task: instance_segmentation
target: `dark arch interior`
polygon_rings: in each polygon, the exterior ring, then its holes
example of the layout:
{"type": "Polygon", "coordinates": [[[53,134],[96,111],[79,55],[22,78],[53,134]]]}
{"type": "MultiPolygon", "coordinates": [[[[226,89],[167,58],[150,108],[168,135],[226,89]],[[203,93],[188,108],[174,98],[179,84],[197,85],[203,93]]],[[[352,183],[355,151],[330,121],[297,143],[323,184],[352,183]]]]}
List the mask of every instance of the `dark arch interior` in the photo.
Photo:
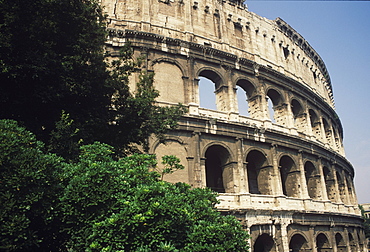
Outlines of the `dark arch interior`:
{"type": "Polygon", "coordinates": [[[295,118],[301,114],[303,110],[301,105],[297,100],[293,99],[291,103],[292,112],[294,116],[294,118],[295,118]]]}
{"type": "Polygon", "coordinates": [[[267,95],[271,100],[274,106],[279,105],[281,102],[281,96],[276,90],[272,89],[270,89],[269,91],[268,89],[267,95]]]}
{"type": "Polygon", "coordinates": [[[221,77],[216,73],[214,71],[208,70],[204,70],[199,73],[200,78],[201,77],[204,77],[211,80],[216,85],[216,89],[220,87],[222,80],[221,82],[221,77]]]}
{"type": "Polygon", "coordinates": [[[303,236],[299,234],[295,234],[291,239],[289,245],[289,251],[292,252],[301,252],[306,250],[303,250],[308,248],[308,246],[306,239],[303,236]]]}
{"type": "Polygon", "coordinates": [[[297,187],[296,186],[298,185],[298,181],[296,180],[297,176],[297,171],[295,171],[295,164],[293,160],[289,157],[287,156],[283,156],[280,160],[279,164],[280,168],[280,172],[282,184],[283,194],[289,197],[294,197],[298,195],[297,187]]]}
{"type": "Polygon", "coordinates": [[[223,147],[219,145],[215,145],[208,148],[205,154],[206,162],[205,160],[206,172],[206,186],[217,192],[224,193],[225,191],[225,187],[223,183],[223,170],[224,166],[228,163],[229,155],[228,151],[223,147]]]}
{"type": "Polygon", "coordinates": [[[330,244],[326,236],[327,235],[325,235],[321,233],[316,237],[316,241],[317,251],[320,252],[327,252],[331,251],[330,246],[330,244]]]}
{"type": "Polygon", "coordinates": [[[270,235],[266,234],[261,234],[256,240],[253,247],[254,251],[255,252],[271,252],[276,250],[274,248],[275,246],[273,239],[270,235]]]}
{"type": "Polygon", "coordinates": [[[318,121],[318,117],[315,112],[311,109],[310,108],[309,113],[311,124],[311,125],[313,128],[318,121]]]}
{"type": "MultiPolygon", "coordinates": [[[[247,163],[247,171],[249,188],[249,192],[253,194],[267,194],[268,188],[263,188],[263,184],[259,183],[259,179],[261,168],[265,167],[266,159],[265,155],[258,151],[254,150],[250,151],[252,152],[249,152],[246,159],[247,163]]],[[[263,180],[268,180],[268,178],[264,176],[263,180]]]]}
{"type": "Polygon", "coordinates": [[[256,90],[253,84],[252,85],[249,81],[245,80],[240,80],[235,84],[238,86],[242,88],[245,92],[248,98],[252,97],[255,93],[255,89],[256,90]]]}
{"type": "Polygon", "coordinates": [[[318,198],[317,191],[318,186],[317,179],[318,179],[316,169],[312,162],[308,161],[305,164],[304,168],[305,172],[305,175],[307,186],[309,196],[314,199],[318,198]]]}

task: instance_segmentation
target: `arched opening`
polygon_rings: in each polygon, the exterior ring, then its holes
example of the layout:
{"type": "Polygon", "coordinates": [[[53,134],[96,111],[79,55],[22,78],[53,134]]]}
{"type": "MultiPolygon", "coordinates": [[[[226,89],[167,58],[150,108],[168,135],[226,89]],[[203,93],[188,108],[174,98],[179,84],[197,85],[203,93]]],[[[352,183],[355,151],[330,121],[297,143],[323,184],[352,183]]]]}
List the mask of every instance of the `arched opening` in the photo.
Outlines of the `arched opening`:
{"type": "Polygon", "coordinates": [[[324,178],[326,187],[327,195],[328,199],[333,202],[336,202],[336,195],[335,182],[333,174],[329,168],[325,166],[324,165],[323,170],[324,178]]]}
{"type": "Polygon", "coordinates": [[[347,204],[348,203],[346,197],[345,186],[343,178],[340,173],[340,169],[337,169],[336,174],[337,181],[338,185],[339,193],[341,202],[345,204],[347,204]]]}
{"type": "Polygon", "coordinates": [[[356,204],[354,189],[352,181],[350,178],[350,176],[347,172],[346,175],[346,179],[347,185],[349,196],[349,202],[347,203],[354,205],[356,204]]]}
{"type": "Polygon", "coordinates": [[[343,252],[347,251],[346,246],[346,245],[342,236],[340,233],[337,233],[335,236],[336,245],[337,249],[338,252],[343,252]]]}
{"type": "Polygon", "coordinates": [[[291,239],[289,245],[289,251],[292,252],[300,252],[309,251],[309,247],[308,243],[305,238],[301,235],[299,234],[295,234],[291,239]]]}
{"type": "Polygon", "coordinates": [[[300,179],[300,173],[296,166],[294,162],[291,158],[287,156],[283,156],[280,160],[279,164],[280,170],[281,180],[282,184],[283,194],[289,197],[299,197],[300,179]]]}
{"type": "Polygon", "coordinates": [[[335,145],[336,149],[339,150],[341,149],[341,141],[337,130],[333,127],[332,130],[333,130],[335,145]]]}
{"type": "Polygon", "coordinates": [[[206,186],[217,192],[222,193],[226,192],[227,187],[232,181],[232,167],[229,160],[230,156],[229,152],[223,147],[219,145],[213,145],[207,149],[205,155],[206,161],[205,159],[206,177],[206,186]]]}
{"type": "Polygon", "coordinates": [[[261,234],[256,240],[253,247],[253,251],[256,252],[274,252],[276,251],[276,247],[273,239],[270,235],[266,234],[261,234]]]}
{"type": "Polygon", "coordinates": [[[229,111],[228,90],[227,86],[223,85],[221,77],[213,71],[209,70],[204,70],[199,73],[199,94],[200,106],[205,108],[214,109],[221,111],[229,111]],[[213,88],[211,92],[211,87],[213,88]]]}
{"type": "Polygon", "coordinates": [[[272,89],[268,90],[268,91],[266,96],[268,108],[268,113],[270,118],[273,123],[277,123],[282,122],[282,118],[283,112],[281,106],[280,107],[281,101],[281,96],[276,90],[272,89]]]}
{"type": "Polygon", "coordinates": [[[294,125],[297,129],[297,130],[301,132],[305,132],[306,116],[304,113],[303,108],[299,102],[297,100],[293,99],[291,102],[291,108],[293,117],[294,125]]]}
{"type": "Polygon", "coordinates": [[[304,166],[306,182],[307,186],[308,193],[310,198],[315,199],[319,199],[321,198],[320,191],[320,177],[317,173],[317,171],[315,167],[312,162],[308,161],[307,161],[304,166]]]}
{"type": "MultiPolygon", "coordinates": [[[[237,93],[238,109],[240,115],[250,116],[254,114],[249,105],[249,99],[254,95],[255,95],[255,86],[248,81],[244,80],[239,80],[236,84],[237,89],[237,93]]],[[[256,106],[251,106],[254,107],[256,106]]]]}
{"type": "Polygon", "coordinates": [[[200,107],[215,110],[217,110],[216,103],[216,98],[214,93],[215,91],[215,83],[213,83],[210,79],[203,77],[199,77],[199,91],[200,107]]]}
{"type": "Polygon", "coordinates": [[[270,195],[271,193],[269,178],[271,178],[271,172],[272,167],[267,165],[267,160],[264,154],[255,150],[253,150],[248,153],[246,160],[247,164],[247,172],[249,189],[249,193],[255,194],[259,194],[270,195]]]}
{"type": "Polygon", "coordinates": [[[319,118],[315,112],[311,109],[310,108],[309,113],[310,120],[312,132],[314,136],[316,136],[317,139],[320,139],[321,137],[320,121],[319,118]]]}
{"type": "Polygon", "coordinates": [[[323,119],[323,124],[325,133],[325,137],[327,142],[331,147],[332,145],[332,133],[331,128],[328,123],[326,119],[324,117],[323,119]]]}
{"type": "Polygon", "coordinates": [[[331,249],[330,244],[328,240],[328,239],[325,234],[321,233],[316,238],[316,240],[317,252],[328,252],[332,251],[332,247],[331,249]]]}
{"type": "Polygon", "coordinates": [[[355,240],[352,234],[349,232],[348,235],[349,243],[350,247],[350,251],[357,251],[357,245],[355,240]]]}

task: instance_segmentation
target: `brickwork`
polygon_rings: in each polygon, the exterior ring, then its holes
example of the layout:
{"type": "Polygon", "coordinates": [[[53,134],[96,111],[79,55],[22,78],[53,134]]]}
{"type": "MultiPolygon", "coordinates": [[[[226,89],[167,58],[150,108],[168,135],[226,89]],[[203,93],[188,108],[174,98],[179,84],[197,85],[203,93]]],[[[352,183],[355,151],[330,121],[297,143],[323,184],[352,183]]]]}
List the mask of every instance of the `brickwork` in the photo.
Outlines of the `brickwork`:
{"type": "Polygon", "coordinates": [[[125,42],[131,41],[136,56],[144,57],[144,69],[155,72],[155,86],[160,92],[159,102],[163,106],[180,103],[187,105],[190,111],[180,120],[178,129],[167,134],[164,142],[150,138],[150,153],[177,155],[185,166],[184,170],[165,177],[167,181],[188,183],[195,187],[209,187],[220,193],[218,209],[226,214],[232,214],[239,218],[251,235],[250,242],[253,251],[365,251],[365,239],[353,183],[354,169],[345,157],[343,145],[343,129],[335,111],[330,78],[321,58],[302,36],[281,19],[268,20],[248,11],[247,7],[239,1],[223,0],[101,0],[109,17],[109,34],[107,45],[113,57],[125,42]],[[206,95],[215,97],[217,109],[213,110],[200,107],[200,77],[208,78],[214,84],[214,92],[206,95]],[[239,114],[237,95],[238,89],[246,93],[249,117],[239,114]]]}

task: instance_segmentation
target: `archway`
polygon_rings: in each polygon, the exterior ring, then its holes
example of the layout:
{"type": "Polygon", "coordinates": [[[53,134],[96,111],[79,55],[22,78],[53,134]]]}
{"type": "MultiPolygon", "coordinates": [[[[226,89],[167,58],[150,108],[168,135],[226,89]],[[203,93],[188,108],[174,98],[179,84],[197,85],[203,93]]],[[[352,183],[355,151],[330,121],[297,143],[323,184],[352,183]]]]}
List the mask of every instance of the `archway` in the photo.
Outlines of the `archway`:
{"type": "Polygon", "coordinates": [[[319,199],[321,198],[320,189],[320,177],[317,173],[317,171],[315,167],[312,162],[308,161],[307,161],[304,166],[306,181],[308,193],[310,198],[315,199],[319,199]]]}
{"type": "Polygon", "coordinates": [[[346,193],[345,186],[343,178],[340,173],[340,169],[339,167],[336,171],[336,175],[338,186],[340,198],[341,202],[345,204],[348,204],[347,200],[346,196],[347,197],[346,193]]]}
{"type": "Polygon", "coordinates": [[[246,160],[247,164],[247,174],[248,178],[249,192],[253,194],[259,194],[270,195],[271,193],[270,185],[269,180],[271,177],[272,167],[267,165],[267,160],[264,154],[256,150],[253,150],[248,153],[246,160]]]}
{"type": "MultiPolygon", "coordinates": [[[[249,106],[249,99],[253,96],[255,95],[255,88],[253,84],[246,80],[239,80],[236,84],[237,91],[238,111],[240,115],[242,115],[254,117],[253,115],[257,112],[253,111],[256,110],[256,106],[249,106]]],[[[252,103],[255,102],[254,100],[252,103]]]]}
{"type": "Polygon", "coordinates": [[[305,132],[306,116],[303,110],[303,108],[301,104],[295,99],[294,98],[291,102],[291,107],[293,118],[294,125],[297,129],[297,130],[301,132],[305,132]]]}
{"type": "Polygon", "coordinates": [[[256,239],[256,240],[253,247],[253,252],[275,252],[276,250],[275,242],[271,236],[265,233],[261,235],[256,239]]]}
{"type": "Polygon", "coordinates": [[[205,159],[206,175],[206,186],[217,192],[222,193],[226,192],[227,186],[231,183],[233,178],[232,173],[232,167],[229,160],[230,159],[230,155],[227,149],[219,145],[213,145],[207,149],[205,155],[206,161],[205,159]]]}
{"type": "Polygon", "coordinates": [[[329,168],[325,166],[323,167],[323,171],[325,182],[328,199],[333,202],[336,202],[336,195],[335,182],[333,174],[329,168]]]}
{"type": "Polygon", "coordinates": [[[228,86],[223,85],[221,77],[215,72],[210,70],[204,70],[199,73],[199,94],[200,106],[205,108],[214,109],[221,111],[229,111],[230,107],[228,95],[228,86]]]}
{"type": "Polygon", "coordinates": [[[282,100],[281,95],[275,90],[273,89],[269,89],[266,95],[268,111],[269,116],[272,122],[275,123],[281,124],[283,120],[283,114],[284,112],[281,106],[280,107],[282,100]]]}
{"type": "Polygon", "coordinates": [[[310,121],[313,135],[316,136],[317,139],[321,139],[321,130],[320,128],[321,126],[319,118],[315,112],[311,109],[310,108],[309,113],[310,121]]]}
{"type": "Polygon", "coordinates": [[[329,125],[326,119],[324,117],[323,119],[323,123],[325,136],[327,142],[331,147],[332,145],[332,129],[329,125]]]}
{"type": "Polygon", "coordinates": [[[200,99],[199,105],[200,107],[215,110],[217,110],[216,104],[215,89],[215,83],[214,83],[209,79],[205,77],[199,77],[199,101],[200,99]]]}
{"type": "Polygon", "coordinates": [[[346,246],[346,245],[342,236],[340,233],[337,233],[335,236],[336,244],[337,248],[337,252],[343,252],[347,251],[346,246]]]}
{"type": "Polygon", "coordinates": [[[320,233],[316,238],[316,240],[317,252],[329,252],[333,251],[328,240],[326,235],[322,233],[320,233]]]}
{"type": "Polygon", "coordinates": [[[292,252],[301,252],[310,251],[309,248],[308,242],[307,241],[303,236],[299,234],[295,234],[291,239],[289,245],[289,251],[292,252]]]}
{"type": "Polygon", "coordinates": [[[283,194],[289,197],[299,197],[300,179],[300,173],[295,164],[293,160],[288,156],[283,156],[280,160],[279,164],[280,170],[281,180],[282,184],[283,194]]]}

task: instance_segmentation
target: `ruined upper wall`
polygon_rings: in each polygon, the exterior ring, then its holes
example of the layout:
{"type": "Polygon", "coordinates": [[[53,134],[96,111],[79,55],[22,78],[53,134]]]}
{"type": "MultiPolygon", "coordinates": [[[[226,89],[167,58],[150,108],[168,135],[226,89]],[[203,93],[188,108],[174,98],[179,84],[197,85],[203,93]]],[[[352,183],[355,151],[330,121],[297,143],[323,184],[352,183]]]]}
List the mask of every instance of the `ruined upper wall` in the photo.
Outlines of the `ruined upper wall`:
{"type": "Polygon", "coordinates": [[[302,83],[321,97],[332,107],[334,106],[330,77],[321,58],[302,36],[280,18],[269,20],[249,11],[242,1],[231,0],[141,0],[101,0],[109,19],[109,26],[113,28],[126,29],[147,32],[208,46],[235,55],[239,58],[245,58],[273,69],[285,75],[302,83]]]}

